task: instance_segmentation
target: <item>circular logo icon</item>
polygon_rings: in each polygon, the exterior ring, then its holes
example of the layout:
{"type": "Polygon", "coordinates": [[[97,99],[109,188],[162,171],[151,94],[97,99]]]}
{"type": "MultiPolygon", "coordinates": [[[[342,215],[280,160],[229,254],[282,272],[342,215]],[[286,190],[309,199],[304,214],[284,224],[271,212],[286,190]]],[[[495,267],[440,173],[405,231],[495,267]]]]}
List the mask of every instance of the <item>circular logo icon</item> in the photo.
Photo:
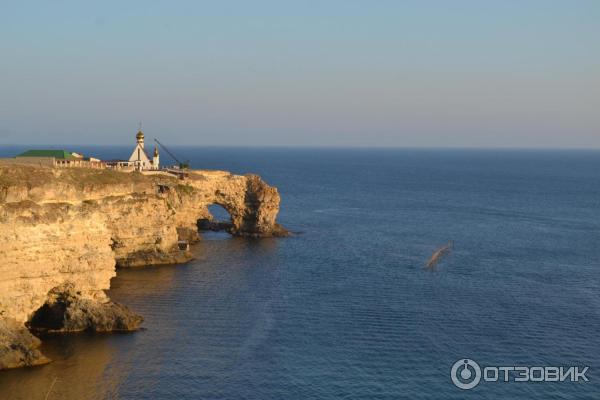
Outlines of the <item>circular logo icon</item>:
{"type": "Polygon", "coordinates": [[[471,389],[478,385],[481,379],[481,368],[476,362],[470,359],[460,359],[453,364],[451,371],[451,378],[454,385],[461,389],[466,390],[471,389]]]}

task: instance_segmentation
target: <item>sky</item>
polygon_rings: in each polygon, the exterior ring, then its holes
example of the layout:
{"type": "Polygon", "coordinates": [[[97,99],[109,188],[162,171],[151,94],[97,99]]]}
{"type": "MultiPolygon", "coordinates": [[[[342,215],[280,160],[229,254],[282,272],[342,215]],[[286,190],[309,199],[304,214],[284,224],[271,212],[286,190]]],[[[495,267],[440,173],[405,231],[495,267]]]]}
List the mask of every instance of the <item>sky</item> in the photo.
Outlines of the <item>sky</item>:
{"type": "Polygon", "coordinates": [[[0,1],[0,144],[131,144],[141,120],[145,134],[172,145],[430,147],[557,147],[600,148],[600,1],[471,0],[435,1],[368,0],[112,1],[0,1]]]}

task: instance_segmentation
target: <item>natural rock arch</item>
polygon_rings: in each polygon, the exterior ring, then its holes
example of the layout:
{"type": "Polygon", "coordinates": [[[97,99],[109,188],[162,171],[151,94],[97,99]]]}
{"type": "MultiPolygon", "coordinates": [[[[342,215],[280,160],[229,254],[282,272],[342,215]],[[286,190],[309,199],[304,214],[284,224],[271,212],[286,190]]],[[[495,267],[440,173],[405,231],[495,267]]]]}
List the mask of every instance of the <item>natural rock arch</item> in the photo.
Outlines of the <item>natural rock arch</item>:
{"type": "Polygon", "coordinates": [[[199,171],[191,174],[190,186],[197,190],[204,200],[205,216],[210,217],[207,207],[212,204],[220,205],[230,214],[232,227],[230,231],[233,235],[254,237],[275,236],[284,236],[287,232],[275,221],[279,210],[280,198],[277,188],[267,185],[259,176],[251,174],[240,176],[221,171],[199,171]]]}
{"type": "Polygon", "coordinates": [[[223,171],[189,171],[188,179],[180,180],[164,172],[148,175],[107,170],[64,169],[0,163],[0,204],[0,347],[13,349],[3,359],[0,351],[0,368],[37,364],[48,361],[34,349],[40,342],[27,333],[23,324],[29,320],[32,328],[51,330],[134,330],[141,321],[140,317],[111,302],[105,292],[116,273],[115,266],[143,266],[187,261],[192,256],[179,248],[179,240],[187,234],[191,240],[198,239],[196,220],[210,215],[208,205],[219,204],[230,214],[232,225],[230,231],[233,235],[255,237],[282,236],[287,233],[276,221],[280,200],[277,189],[268,185],[256,175],[239,176],[223,171]]]}

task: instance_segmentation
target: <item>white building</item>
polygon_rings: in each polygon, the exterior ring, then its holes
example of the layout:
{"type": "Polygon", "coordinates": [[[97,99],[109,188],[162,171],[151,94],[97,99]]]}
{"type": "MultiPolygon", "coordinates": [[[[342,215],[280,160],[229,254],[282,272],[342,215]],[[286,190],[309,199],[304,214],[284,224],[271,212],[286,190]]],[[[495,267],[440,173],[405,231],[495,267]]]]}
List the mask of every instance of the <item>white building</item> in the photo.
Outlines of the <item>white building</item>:
{"type": "Polygon", "coordinates": [[[159,170],[159,156],[158,149],[155,147],[153,156],[152,161],[145,151],[144,146],[144,136],[143,131],[139,130],[136,136],[137,143],[128,161],[129,165],[133,167],[136,171],[151,170],[159,170]]]}

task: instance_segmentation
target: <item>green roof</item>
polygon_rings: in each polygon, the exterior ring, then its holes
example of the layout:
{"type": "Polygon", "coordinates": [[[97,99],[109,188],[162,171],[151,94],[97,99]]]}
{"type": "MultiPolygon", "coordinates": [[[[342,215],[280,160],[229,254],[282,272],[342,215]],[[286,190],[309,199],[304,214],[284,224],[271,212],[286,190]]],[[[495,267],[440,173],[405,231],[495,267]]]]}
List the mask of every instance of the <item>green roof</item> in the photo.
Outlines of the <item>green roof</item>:
{"type": "Polygon", "coordinates": [[[17,156],[18,157],[52,157],[58,159],[66,159],[73,158],[72,153],[64,150],[29,150],[17,156]]]}

